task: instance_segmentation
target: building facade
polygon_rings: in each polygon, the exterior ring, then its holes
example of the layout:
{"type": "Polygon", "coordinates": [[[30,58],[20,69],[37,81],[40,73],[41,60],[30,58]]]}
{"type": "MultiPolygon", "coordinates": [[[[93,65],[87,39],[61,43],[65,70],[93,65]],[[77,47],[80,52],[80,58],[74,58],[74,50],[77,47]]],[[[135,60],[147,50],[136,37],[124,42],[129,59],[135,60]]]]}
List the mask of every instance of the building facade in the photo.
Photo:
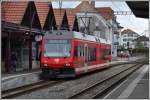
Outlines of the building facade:
{"type": "Polygon", "coordinates": [[[127,29],[121,32],[121,40],[122,38],[120,45],[124,46],[125,49],[131,48],[132,49],[136,48],[135,47],[135,41],[134,40],[138,38],[140,35],[133,31],[129,29],[127,29]]]}
{"type": "Polygon", "coordinates": [[[137,39],[134,40],[135,43],[135,47],[138,48],[138,45],[141,45],[141,48],[149,48],[149,38],[145,36],[140,36],[140,37],[138,37],[137,39]],[[138,45],[137,44],[138,44],[138,45]]]}
{"type": "Polygon", "coordinates": [[[112,45],[112,52],[111,52],[113,57],[116,57],[117,55],[117,51],[119,43],[119,35],[121,31],[122,28],[116,20],[116,16],[114,15],[114,11],[109,7],[95,7],[95,1],[93,1],[90,3],[87,1],[83,1],[85,2],[81,2],[75,9],[77,12],[79,27],[80,31],[83,32],[90,34],[95,35],[101,38],[111,41],[112,45]],[[85,27],[88,28],[88,32],[86,32],[85,27]]]}

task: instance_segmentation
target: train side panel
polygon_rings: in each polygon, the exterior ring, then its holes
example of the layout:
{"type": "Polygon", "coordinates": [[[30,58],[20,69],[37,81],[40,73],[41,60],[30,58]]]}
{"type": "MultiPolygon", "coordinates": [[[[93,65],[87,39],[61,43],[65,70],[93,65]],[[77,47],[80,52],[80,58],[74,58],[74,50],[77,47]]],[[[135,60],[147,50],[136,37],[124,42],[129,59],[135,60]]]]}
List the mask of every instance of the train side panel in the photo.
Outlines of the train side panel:
{"type": "Polygon", "coordinates": [[[85,41],[77,39],[74,39],[74,66],[73,66],[75,69],[77,75],[80,74],[92,71],[99,69],[105,68],[107,66],[103,66],[103,64],[109,62],[109,58],[108,51],[110,51],[109,45],[97,43],[85,41]]]}

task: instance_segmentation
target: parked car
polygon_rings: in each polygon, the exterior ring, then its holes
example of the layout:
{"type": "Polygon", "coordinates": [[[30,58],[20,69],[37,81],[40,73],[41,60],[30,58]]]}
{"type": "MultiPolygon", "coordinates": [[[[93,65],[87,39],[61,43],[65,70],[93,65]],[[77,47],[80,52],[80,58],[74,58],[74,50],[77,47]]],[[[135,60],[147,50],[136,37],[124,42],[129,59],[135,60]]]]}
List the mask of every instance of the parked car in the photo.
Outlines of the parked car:
{"type": "Polygon", "coordinates": [[[130,56],[129,51],[120,51],[122,52],[118,52],[118,57],[129,57],[130,56]]]}

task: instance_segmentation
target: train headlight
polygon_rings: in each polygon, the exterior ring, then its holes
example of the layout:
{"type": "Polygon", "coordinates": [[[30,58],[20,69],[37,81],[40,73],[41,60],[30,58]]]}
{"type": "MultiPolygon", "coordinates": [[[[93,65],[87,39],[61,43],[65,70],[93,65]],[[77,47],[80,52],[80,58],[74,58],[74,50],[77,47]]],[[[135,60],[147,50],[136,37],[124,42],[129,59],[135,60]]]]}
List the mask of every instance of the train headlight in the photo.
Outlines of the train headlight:
{"type": "Polygon", "coordinates": [[[67,62],[66,66],[70,66],[69,62],[68,64],[67,62]]]}
{"type": "Polygon", "coordinates": [[[47,60],[45,60],[44,63],[47,63],[47,60]]]}
{"type": "Polygon", "coordinates": [[[44,64],[44,66],[47,66],[47,64],[44,64]]]}

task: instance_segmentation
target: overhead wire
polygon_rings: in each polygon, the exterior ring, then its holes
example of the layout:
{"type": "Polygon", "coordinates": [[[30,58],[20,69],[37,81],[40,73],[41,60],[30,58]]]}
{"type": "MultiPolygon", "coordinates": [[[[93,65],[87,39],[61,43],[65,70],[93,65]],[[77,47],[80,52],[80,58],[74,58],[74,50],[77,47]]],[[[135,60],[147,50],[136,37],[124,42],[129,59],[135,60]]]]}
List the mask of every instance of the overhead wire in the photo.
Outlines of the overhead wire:
{"type": "MultiPolygon", "coordinates": [[[[129,22],[131,25],[132,26],[135,28],[136,28],[135,25],[134,25],[132,20],[131,19],[133,18],[130,18],[134,15],[128,15],[127,17],[129,22]]],[[[111,0],[111,1],[115,8],[119,9],[117,10],[120,11],[124,11],[122,10],[121,10],[119,6],[115,6],[117,5],[114,3],[115,2],[111,0]]],[[[125,8],[127,7],[123,4],[122,7],[125,8]]],[[[142,27],[140,23],[139,25],[141,27],[142,27]]],[[[131,10],[131,12],[132,12],[132,11],[131,10]]],[[[128,27],[127,26],[127,28],[128,28],[128,27]]]]}

